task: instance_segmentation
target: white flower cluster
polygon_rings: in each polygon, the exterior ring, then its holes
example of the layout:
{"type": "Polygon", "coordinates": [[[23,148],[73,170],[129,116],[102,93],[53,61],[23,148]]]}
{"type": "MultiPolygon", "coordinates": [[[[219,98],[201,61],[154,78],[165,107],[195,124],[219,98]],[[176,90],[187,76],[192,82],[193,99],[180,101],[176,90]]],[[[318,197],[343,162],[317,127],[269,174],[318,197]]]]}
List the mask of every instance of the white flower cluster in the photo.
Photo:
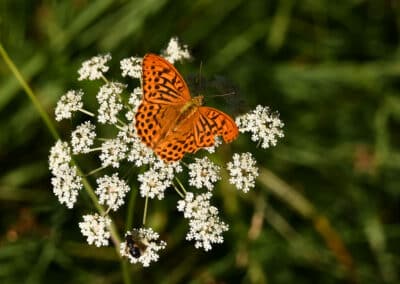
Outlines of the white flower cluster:
{"type": "Polygon", "coordinates": [[[124,204],[124,200],[125,196],[130,190],[129,186],[127,185],[125,181],[120,179],[117,173],[115,173],[111,176],[106,175],[96,180],[98,186],[96,190],[96,194],[98,195],[100,204],[105,204],[111,209],[115,211],[122,205],[124,204]]]}
{"type": "Polygon", "coordinates": [[[137,79],[141,78],[142,64],[142,58],[138,57],[129,57],[131,58],[126,58],[120,61],[120,67],[122,72],[122,76],[124,77],[128,76],[133,78],[137,78],[137,79]]]}
{"type": "Polygon", "coordinates": [[[148,267],[150,263],[158,260],[159,258],[158,252],[166,247],[166,241],[159,241],[159,234],[155,232],[150,228],[142,228],[138,229],[133,229],[132,231],[125,234],[125,242],[122,242],[120,246],[120,254],[125,257],[129,259],[130,263],[142,263],[143,267],[148,267]]]}
{"type": "Polygon", "coordinates": [[[195,248],[202,248],[207,251],[212,249],[212,244],[223,242],[223,238],[222,233],[228,230],[228,225],[221,221],[218,215],[218,210],[215,206],[211,206],[210,201],[212,194],[209,192],[195,196],[190,191],[185,195],[185,199],[178,201],[178,211],[183,212],[184,217],[189,220],[189,231],[186,236],[186,240],[195,240],[195,248]]]}
{"type": "Polygon", "coordinates": [[[90,122],[91,121],[86,121],[78,126],[72,133],[71,136],[72,136],[71,143],[73,154],[88,153],[90,152],[90,148],[93,144],[96,136],[95,129],[95,125],[90,122]]]}
{"type": "Polygon", "coordinates": [[[177,163],[171,163],[167,164],[160,160],[156,161],[150,169],[142,174],[138,174],[138,180],[141,184],[140,185],[140,193],[142,197],[147,197],[152,199],[157,197],[160,200],[164,198],[164,193],[166,189],[172,185],[172,181],[176,173],[181,172],[183,168],[177,163]]]}
{"type": "Polygon", "coordinates": [[[83,105],[82,98],[83,94],[83,90],[71,90],[62,96],[58,102],[56,107],[55,112],[56,117],[54,118],[58,121],[61,121],[63,119],[69,119],[72,117],[72,113],[82,109],[83,105]]]}
{"type": "Polygon", "coordinates": [[[101,148],[101,153],[99,157],[102,162],[102,167],[106,167],[111,166],[117,169],[120,165],[120,161],[121,161],[126,158],[126,153],[128,150],[128,146],[121,139],[117,138],[113,139],[109,139],[102,143],[101,148]]]}
{"type": "Polygon", "coordinates": [[[201,158],[203,159],[196,158],[195,161],[197,162],[188,165],[190,178],[189,180],[189,184],[194,187],[199,188],[205,187],[209,190],[212,190],[214,186],[214,183],[220,179],[219,172],[220,168],[217,164],[212,163],[208,157],[201,158]]]}
{"type": "Polygon", "coordinates": [[[227,168],[230,174],[229,182],[237,187],[237,189],[241,190],[244,192],[248,192],[251,188],[255,187],[255,180],[258,175],[258,169],[256,166],[256,162],[249,151],[246,153],[238,154],[236,152],[233,156],[233,160],[227,164],[227,168]]]}
{"type": "Polygon", "coordinates": [[[111,61],[111,57],[110,53],[105,55],[100,55],[93,57],[87,61],[83,62],[81,68],[78,70],[79,76],[78,80],[94,80],[102,78],[103,74],[107,72],[109,68],[106,64],[110,59],[111,61]]]}
{"type": "Polygon", "coordinates": [[[120,96],[126,87],[126,86],[120,83],[115,82],[111,82],[106,84],[101,87],[96,97],[99,103],[98,116],[98,122],[103,123],[116,124],[118,120],[117,116],[120,110],[122,110],[123,106],[120,96]]]}
{"type": "Polygon", "coordinates": [[[128,148],[126,155],[127,162],[132,162],[138,167],[149,164],[153,163],[155,160],[155,156],[153,150],[148,147],[141,141],[140,137],[138,137],[133,124],[131,124],[123,128],[118,134],[118,138],[126,144],[128,148]]]}
{"type": "Polygon", "coordinates": [[[63,142],[58,140],[55,145],[51,148],[50,152],[49,161],[49,167],[53,175],[51,182],[53,187],[53,191],[56,196],[61,204],[65,204],[69,208],[73,208],[80,190],[83,186],[81,181],[81,177],[77,174],[77,170],[75,166],[70,166],[71,158],[71,150],[67,142],[63,142]]]}
{"type": "MultiPolygon", "coordinates": [[[[138,87],[134,89],[129,98],[129,104],[131,105],[133,114],[135,114],[136,113],[138,108],[142,101],[142,97],[143,93],[142,89],[139,87],[138,87]]],[[[133,122],[134,121],[133,117],[132,119],[128,119],[133,122]]]]}
{"type": "Polygon", "coordinates": [[[263,149],[268,148],[276,145],[278,138],[284,137],[282,129],[284,125],[282,121],[279,118],[279,113],[271,113],[270,108],[258,105],[255,110],[247,114],[240,116],[236,118],[236,122],[241,133],[248,132],[252,133],[251,140],[257,142],[257,140],[263,149]]]}
{"type": "Polygon", "coordinates": [[[178,61],[185,59],[190,59],[191,57],[187,46],[185,45],[180,45],[178,39],[179,38],[174,37],[172,38],[171,38],[167,47],[162,53],[163,57],[168,60],[171,64],[173,64],[178,61]]]}
{"type": "Polygon", "coordinates": [[[96,213],[92,215],[83,215],[83,222],[80,222],[79,225],[81,232],[87,239],[88,244],[92,245],[93,244],[98,247],[103,246],[107,246],[109,243],[110,233],[108,229],[111,223],[111,219],[107,216],[103,217],[96,213]]]}

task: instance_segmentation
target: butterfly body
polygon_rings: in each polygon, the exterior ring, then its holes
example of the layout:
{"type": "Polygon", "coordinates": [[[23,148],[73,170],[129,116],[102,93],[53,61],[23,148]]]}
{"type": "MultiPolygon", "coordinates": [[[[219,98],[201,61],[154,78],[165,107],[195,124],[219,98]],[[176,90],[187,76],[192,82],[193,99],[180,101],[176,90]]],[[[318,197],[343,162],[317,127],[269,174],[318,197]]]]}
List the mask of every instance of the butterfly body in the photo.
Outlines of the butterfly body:
{"type": "Polygon", "coordinates": [[[136,129],[139,136],[146,145],[153,149],[160,158],[166,161],[176,161],[181,159],[185,153],[194,153],[200,148],[213,146],[215,142],[215,136],[222,136],[225,142],[230,142],[234,140],[238,134],[238,130],[236,124],[228,115],[216,109],[210,107],[202,106],[203,100],[203,96],[191,97],[187,85],[173,65],[161,57],[153,54],[146,54],[143,60],[142,72],[143,100],[135,116],[136,120],[136,129]]]}

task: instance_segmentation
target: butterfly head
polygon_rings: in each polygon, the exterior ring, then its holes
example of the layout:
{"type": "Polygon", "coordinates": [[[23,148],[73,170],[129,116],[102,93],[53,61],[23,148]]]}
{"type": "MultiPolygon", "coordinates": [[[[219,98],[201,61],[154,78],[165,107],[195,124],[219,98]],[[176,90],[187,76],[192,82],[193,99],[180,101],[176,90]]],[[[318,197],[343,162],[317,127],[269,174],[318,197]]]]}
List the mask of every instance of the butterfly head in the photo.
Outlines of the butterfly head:
{"type": "Polygon", "coordinates": [[[205,96],[200,95],[192,98],[192,102],[194,105],[199,106],[203,105],[204,97],[205,96]]]}

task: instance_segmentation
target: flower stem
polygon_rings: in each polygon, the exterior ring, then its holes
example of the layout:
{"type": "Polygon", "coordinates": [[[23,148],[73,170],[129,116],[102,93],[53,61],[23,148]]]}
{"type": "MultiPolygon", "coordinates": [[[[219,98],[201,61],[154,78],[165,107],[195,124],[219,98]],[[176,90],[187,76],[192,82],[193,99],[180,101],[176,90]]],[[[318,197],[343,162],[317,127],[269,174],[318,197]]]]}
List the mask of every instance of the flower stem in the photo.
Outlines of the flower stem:
{"type": "Polygon", "coordinates": [[[183,190],[184,194],[185,196],[187,192],[184,187],[180,180],[179,180],[176,176],[175,179],[179,185],[182,190],[183,190]]]}
{"type": "Polygon", "coordinates": [[[131,278],[130,269],[128,269],[132,266],[127,262],[129,261],[124,260],[121,262],[122,276],[123,274],[124,283],[127,284],[131,283],[131,278]]]}
{"type": "Polygon", "coordinates": [[[173,186],[175,190],[182,199],[184,198],[184,194],[180,192],[176,185],[174,184],[173,186]]]}
{"type": "Polygon", "coordinates": [[[136,190],[133,191],[131,188],[131,192],[128,205],[127,215],[125,225],[125,229],[126,231],[131,229],[133,225],[133,220],[135,204],[136,199],[138,191],[136,190]]]}
{"type": "Polygon", "coordinates": [[[84,109],[79,109],[79,111],[89,116],[94,117],[95,115],[91,112],[88,111],[84,109]]]}
{"type": "Polygon", "coordinates": [[[59,139],[59,135],[54,125],[45,111],[37,98],[30,87],[24,79],[22,75],[11,59],[1,43],[0,44],[0,54],[3,59],[17,80],[18,80],[25,92],[28,96],[36,109],[49,130],[54,139],[59,139]]]}
{"type": "Polygon", "coordinates": [[[148,205],[148,198],[149,200],[148,196],[146,196],[144,210],[143,218],[142,222],[144,226],[146,222],[147,213],[148,205]]]}
{"type": "Polygon", "coordinates": [[[85,176],[89,176],[94,174],[104,169],[106,167],[100,167],[98,168],[93,170],[86,174],[85,176]]]}

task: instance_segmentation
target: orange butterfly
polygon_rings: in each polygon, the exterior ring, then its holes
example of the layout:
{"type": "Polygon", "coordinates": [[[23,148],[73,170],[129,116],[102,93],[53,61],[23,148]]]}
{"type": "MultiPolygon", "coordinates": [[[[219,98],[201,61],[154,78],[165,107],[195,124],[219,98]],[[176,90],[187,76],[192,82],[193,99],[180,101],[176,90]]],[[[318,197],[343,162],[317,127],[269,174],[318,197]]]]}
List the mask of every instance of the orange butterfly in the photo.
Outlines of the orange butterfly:
{"type": "Polygon", "coordinates": [[[214,136],[222,136],[226,144],[232,141],[238,136],[238,130],[237,126],[232,118],[223,112],[210,107],[201,106],[203,101],[203,96],[191,97],[188,87],[182,77],[178,72],[173,65],[163,58],[154,54],[146,54],[143,59],[142,68],[142,77],[143,99],[135,116],[136,120],[136,128],[138,135],[146,145],[153,149],[160,158],[165,161],[176,161],[182,159],[185,153],[194,153],[200,148],[213,146],[215,142],[214,136]]]}

